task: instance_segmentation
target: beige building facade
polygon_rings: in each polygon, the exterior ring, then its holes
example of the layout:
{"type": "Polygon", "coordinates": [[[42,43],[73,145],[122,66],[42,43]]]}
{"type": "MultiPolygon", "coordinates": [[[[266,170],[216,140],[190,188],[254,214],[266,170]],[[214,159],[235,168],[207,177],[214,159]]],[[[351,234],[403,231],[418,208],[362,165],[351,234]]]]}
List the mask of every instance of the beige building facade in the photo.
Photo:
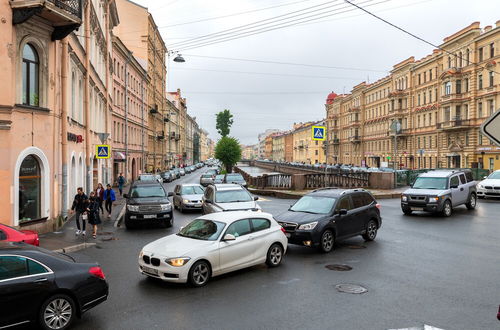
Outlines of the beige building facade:
{"type": "Polygon", "coordinates": [[[295,124],[292,134],[293,134],[293,162],[298,162],[308,164],[325,163],[325,149],[323,146],[323,141],[317,141],[312,139],[312,126],[325,126],[325,121],[320,121],[318,122],[311,122],[295,124]]]}

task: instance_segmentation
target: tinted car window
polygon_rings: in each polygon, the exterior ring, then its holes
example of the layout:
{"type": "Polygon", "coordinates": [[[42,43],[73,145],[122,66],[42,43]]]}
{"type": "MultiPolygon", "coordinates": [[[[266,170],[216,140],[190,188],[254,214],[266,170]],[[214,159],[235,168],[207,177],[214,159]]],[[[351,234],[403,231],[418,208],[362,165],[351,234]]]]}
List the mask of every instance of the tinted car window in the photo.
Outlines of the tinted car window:
{"type": "Polygon", "coordinates": [[[353,207],[355,208],[359,208],[365,206],[362,194],[358,193],[356,193],[351,196],[352,197],[353,207]]]}
{"type": "Polygon", "coordinates": [[[4,231],[0,230],[0,241],[2,240],[6,240],[7,238],[7,236],[4,231]]]}
{"type": "Polygon", "coordinates": [[[216,197],[216,202],[221,203],[241,202],[245,202],[252,201],[253,199],[251,195],[245,190],[227,190],[225,191],[218,191],[216,197]]]}
{"type": "Polygon", "coordinates": [[[467,183],[466,178],[464,174],[461,174],[459,175],[460,177],[461,184],[465,184],[467,183]]]}
{"type": "Polygon", "coordinates": [[[29,259],[27,260],[28,266],[28,271],[29,275],[31,275],[47,273],[48,271],[45,267],[38,263],[29,259]]]}
{"type": "Polygon", "coordinates": [[[225,225],[224,223],[215,221],[200,219],[196,219],[180,230],[178,234],[179,236],[191,238],[196,239],[213,241],[217,239],[222,231],[225,225]]]}
{"type": "Polygon", "coordinates": [[[0,259],[0,280],[2,280],[14,278],[28,275],[28,271],[26,259],[21,257],[13,256],[2,256],[0,259]]]}
{"type": "Polygon", "coordinates": [[[270,228],[270,221],[266,219],[251,219],[252,224],[254,232],[255,231],[259,231],[264,230],[270,228]]]}
{"type": "Polygon", "coordinates": [[[454,185],[458,185],[457,186],[459,185],[459,181],[458,176],[453,176],[450,180],[450,187],[454,185]]]}
{"type": "Polygon", "coordinates": [[[337,198],[332,197],[312,196],[305,195],[291,207],[290,210],[296,212],[304,212],[316,214],[326,214],[330,213],[337,198]]]}
{"type": "Polygon", "coordinates": [[[347,196],[346,196],[342,198],[337,205],[336,210],[337,211],[341,210],[342,209],[351,210],[352,208],[350,198],[347,196]]]}
{"type": "Polygon", "coordinates": [[[369,205],[373,203],[375,201],[373,197],[368,193],[362,193],[362,197],[363,199],[364,205],[369,205]]]}
{"type": "Polygon", "coordinates": [[[199,186],[184,186],[183,188],[182,186],[181,194],[184,195],[201,194],[205,193],[204,192],[204,190],[199,186]]]}
{"type": "Polygon", "coordinates": [[[233,223],[229,226],[226,232],[226,234],[231,234],[237,237],[248,234],[251,232],[250,225],[250,223],[248,219],[244,219],[246,220],[240,220],[233,223]]]}
{"type": "Polygon", "coordinates": [[[474,179],[471,171],[467,171],[466,170],[465,175],[467,179],[467,182],[471,182],[475,180],[474,179]]]}

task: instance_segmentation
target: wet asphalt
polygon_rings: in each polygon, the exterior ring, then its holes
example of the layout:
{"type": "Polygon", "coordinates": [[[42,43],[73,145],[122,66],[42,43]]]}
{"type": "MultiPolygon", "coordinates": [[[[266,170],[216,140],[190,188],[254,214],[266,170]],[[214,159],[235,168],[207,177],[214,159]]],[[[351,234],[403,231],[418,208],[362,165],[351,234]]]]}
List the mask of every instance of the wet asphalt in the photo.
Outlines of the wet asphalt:
{"type": "MultiPolygon", "coordinates": [[[[103,268],[110,286],[109,300],[91,310],[75,323],[72,329],[351,329],[398,329],[415,327],[422,330],[425,324],[442,329],[500,329],[500,322],[496,318],[500,297],[499,257],[500,253],[500,201],[481,201],[475,211],[469,211],[463,206],[455,209],[452,217],[446,218],[424,214],[404,217],[399,207],[399,199],[379,200],[382,207],[383,224],[374,242],[365,243],[360,236],[338,243],[334,251],[328,254],[322,254],[313,249],[291,245],[282,265],[274,270],[262,265],[214,278],[206,287],[196,289],[182,284],[171,284],[149,279],[138,273],[137,255],[144,245],[156,239],[176,232],[201,213],[182,214],[175,210],[174,228],[149,227],[131,231],[124,228],[106,228],[113,239],[98,242],[97,246],[71,254],[80,262],[97,261],[103,268]],[[361,295],[338,292],[335,287],[340,284],[357,284],[369,290],[361,295]],[[349,271],[335,271],[325,267],[333,264],[344,264],[353,268],[349,271]]],[[[260,203],[264,211],[277,214],[287,209],[293,201],[264,197],[260,203]]],[[[176,184],[198,182],[203,169],[165,185],[170,192],[176,184]]]]}

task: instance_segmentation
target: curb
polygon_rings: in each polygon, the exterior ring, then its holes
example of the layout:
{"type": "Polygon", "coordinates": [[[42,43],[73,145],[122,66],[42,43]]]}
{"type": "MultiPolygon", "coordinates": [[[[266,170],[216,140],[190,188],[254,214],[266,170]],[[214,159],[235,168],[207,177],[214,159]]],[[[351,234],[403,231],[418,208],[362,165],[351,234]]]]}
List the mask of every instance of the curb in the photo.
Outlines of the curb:
{"type": "Polygon", "coordinates": [[[126,202],[123,206],[114,223],[114,226],[115,228],[120,227],[123,220],[124,215],[126,210],[126,202]]]}
{"type": "MultiPolygon", "coordinates": [[[[295,193],[285,192],[277,190],[264,190],[252,188],[247,189],[252,193],[265,196],[269,196],[284,199],[300,199],[300,198],[305,195],[301,193],[295,193]]],[[[386,199],[401,198],[401,193],[383,193],[381,194],[373,194],[373,196],[377,199],[386,199]]]]}
{"type": "Polygon", "coordinates": [[[79,251],[96,245],[96,243],[81,243],[71,246],[70,246],[60,249],[52,250],[55,252],[69,253],[79,251]]]}

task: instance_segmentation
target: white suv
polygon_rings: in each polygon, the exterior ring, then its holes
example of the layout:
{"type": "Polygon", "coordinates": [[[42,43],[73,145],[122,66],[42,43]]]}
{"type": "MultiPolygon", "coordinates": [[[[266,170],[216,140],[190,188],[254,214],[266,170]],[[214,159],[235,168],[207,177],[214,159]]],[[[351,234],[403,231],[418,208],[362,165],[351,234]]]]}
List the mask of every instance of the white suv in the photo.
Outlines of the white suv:
{"type": "Polygon", "coordinates": [[[500,170],[496,170],[487,177],[484,177],[484,180],[480,181],[477,186],[477,194],[479,198],[492,197],[500,197],[500,170]]]}

